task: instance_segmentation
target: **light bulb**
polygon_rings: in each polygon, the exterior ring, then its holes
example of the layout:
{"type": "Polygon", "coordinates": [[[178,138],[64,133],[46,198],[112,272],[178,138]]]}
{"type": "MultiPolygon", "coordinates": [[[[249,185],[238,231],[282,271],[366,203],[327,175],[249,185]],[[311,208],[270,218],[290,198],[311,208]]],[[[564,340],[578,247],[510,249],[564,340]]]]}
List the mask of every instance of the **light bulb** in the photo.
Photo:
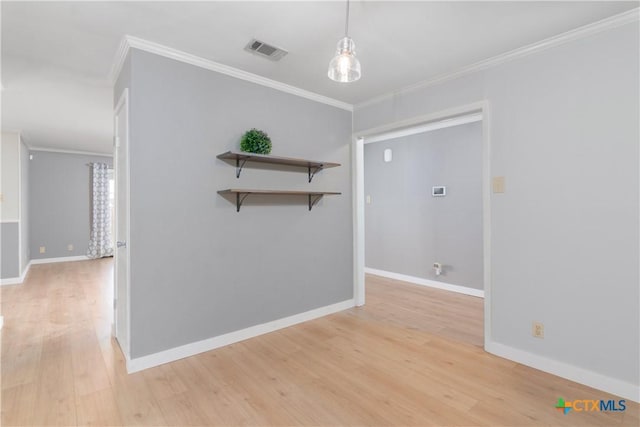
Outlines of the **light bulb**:
{"type": "Polygon", "coordinates": [[[358,80],[361,76],[361,69],[360,64],[355,55],[355,45],[351,38],[345,37],[338,42],[336,55],[329,64],[328,77],[333,80],[339,82],[352,82],[358,80]]]}

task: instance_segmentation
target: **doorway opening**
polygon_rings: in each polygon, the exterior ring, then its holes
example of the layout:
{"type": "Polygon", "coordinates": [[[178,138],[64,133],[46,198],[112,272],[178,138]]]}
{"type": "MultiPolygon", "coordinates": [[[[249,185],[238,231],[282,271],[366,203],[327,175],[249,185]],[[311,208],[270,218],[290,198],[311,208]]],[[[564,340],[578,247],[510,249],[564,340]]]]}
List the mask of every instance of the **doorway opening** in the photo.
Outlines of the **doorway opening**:
{"type": "Polygon", "coordinates": [[[369,304],[385,304],[391,310],[395,303],[400,315],[414,315],[413,320],[420,322],[416,326],[453,339],[480,346],[490,340],[490,236],[488,107],[485,102],[457,109],[365,131],[355,135],[354,148],[356,208],[355,221],[356,296],[357,306],[365,303],[365,285],[369,304]]]}

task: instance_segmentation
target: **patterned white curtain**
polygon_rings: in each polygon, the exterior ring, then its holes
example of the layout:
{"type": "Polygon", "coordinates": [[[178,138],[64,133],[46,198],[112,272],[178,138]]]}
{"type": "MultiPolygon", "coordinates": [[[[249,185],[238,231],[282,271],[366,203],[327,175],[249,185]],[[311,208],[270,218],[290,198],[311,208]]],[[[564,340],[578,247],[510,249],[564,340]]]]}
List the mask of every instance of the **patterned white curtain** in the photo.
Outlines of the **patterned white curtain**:
{"type": "Polygon", "coordinates": [[[108,165],[104,163],[91,163],[91,236],[87,256],[94,259],[113,255],[113,249],[111,235],[111,211],[109,201],[109,186],[108,165]]]}

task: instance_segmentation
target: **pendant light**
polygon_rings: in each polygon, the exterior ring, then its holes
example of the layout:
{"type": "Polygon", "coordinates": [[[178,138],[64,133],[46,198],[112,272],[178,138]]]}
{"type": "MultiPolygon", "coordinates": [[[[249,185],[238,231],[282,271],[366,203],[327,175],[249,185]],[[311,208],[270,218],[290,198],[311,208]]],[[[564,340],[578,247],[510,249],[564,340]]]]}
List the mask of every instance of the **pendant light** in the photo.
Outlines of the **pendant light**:
{"type": "Polygon", "coordinates": [[[328,72],[328,77],[333,81],[346,83],[356,81],[361,77],[361,67],[359,62],[355,55],[355,45],[353,41],[348,35],[349,13],[349,0],[347,0],[347,6],[345,30],[345,37],[338,41],[336,55],[330,62],[328,72]]]}

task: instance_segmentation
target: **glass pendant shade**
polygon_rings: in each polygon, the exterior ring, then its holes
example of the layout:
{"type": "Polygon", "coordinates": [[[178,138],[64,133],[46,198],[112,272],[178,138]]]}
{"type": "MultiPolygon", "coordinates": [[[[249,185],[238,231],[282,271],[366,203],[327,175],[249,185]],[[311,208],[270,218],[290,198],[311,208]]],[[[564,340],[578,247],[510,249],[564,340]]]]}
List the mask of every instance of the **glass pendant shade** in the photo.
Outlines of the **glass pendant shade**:
{"type": "Polygon", "coordinates": [[[337,82],[350,82],[357,81],[361,76],[361,67],[359,62],[355,55],[355,45],[353,41],[350,37],[345,37],[338,42],[336,56],[330,61],[328,72],[328,78],[337,82]]]}

